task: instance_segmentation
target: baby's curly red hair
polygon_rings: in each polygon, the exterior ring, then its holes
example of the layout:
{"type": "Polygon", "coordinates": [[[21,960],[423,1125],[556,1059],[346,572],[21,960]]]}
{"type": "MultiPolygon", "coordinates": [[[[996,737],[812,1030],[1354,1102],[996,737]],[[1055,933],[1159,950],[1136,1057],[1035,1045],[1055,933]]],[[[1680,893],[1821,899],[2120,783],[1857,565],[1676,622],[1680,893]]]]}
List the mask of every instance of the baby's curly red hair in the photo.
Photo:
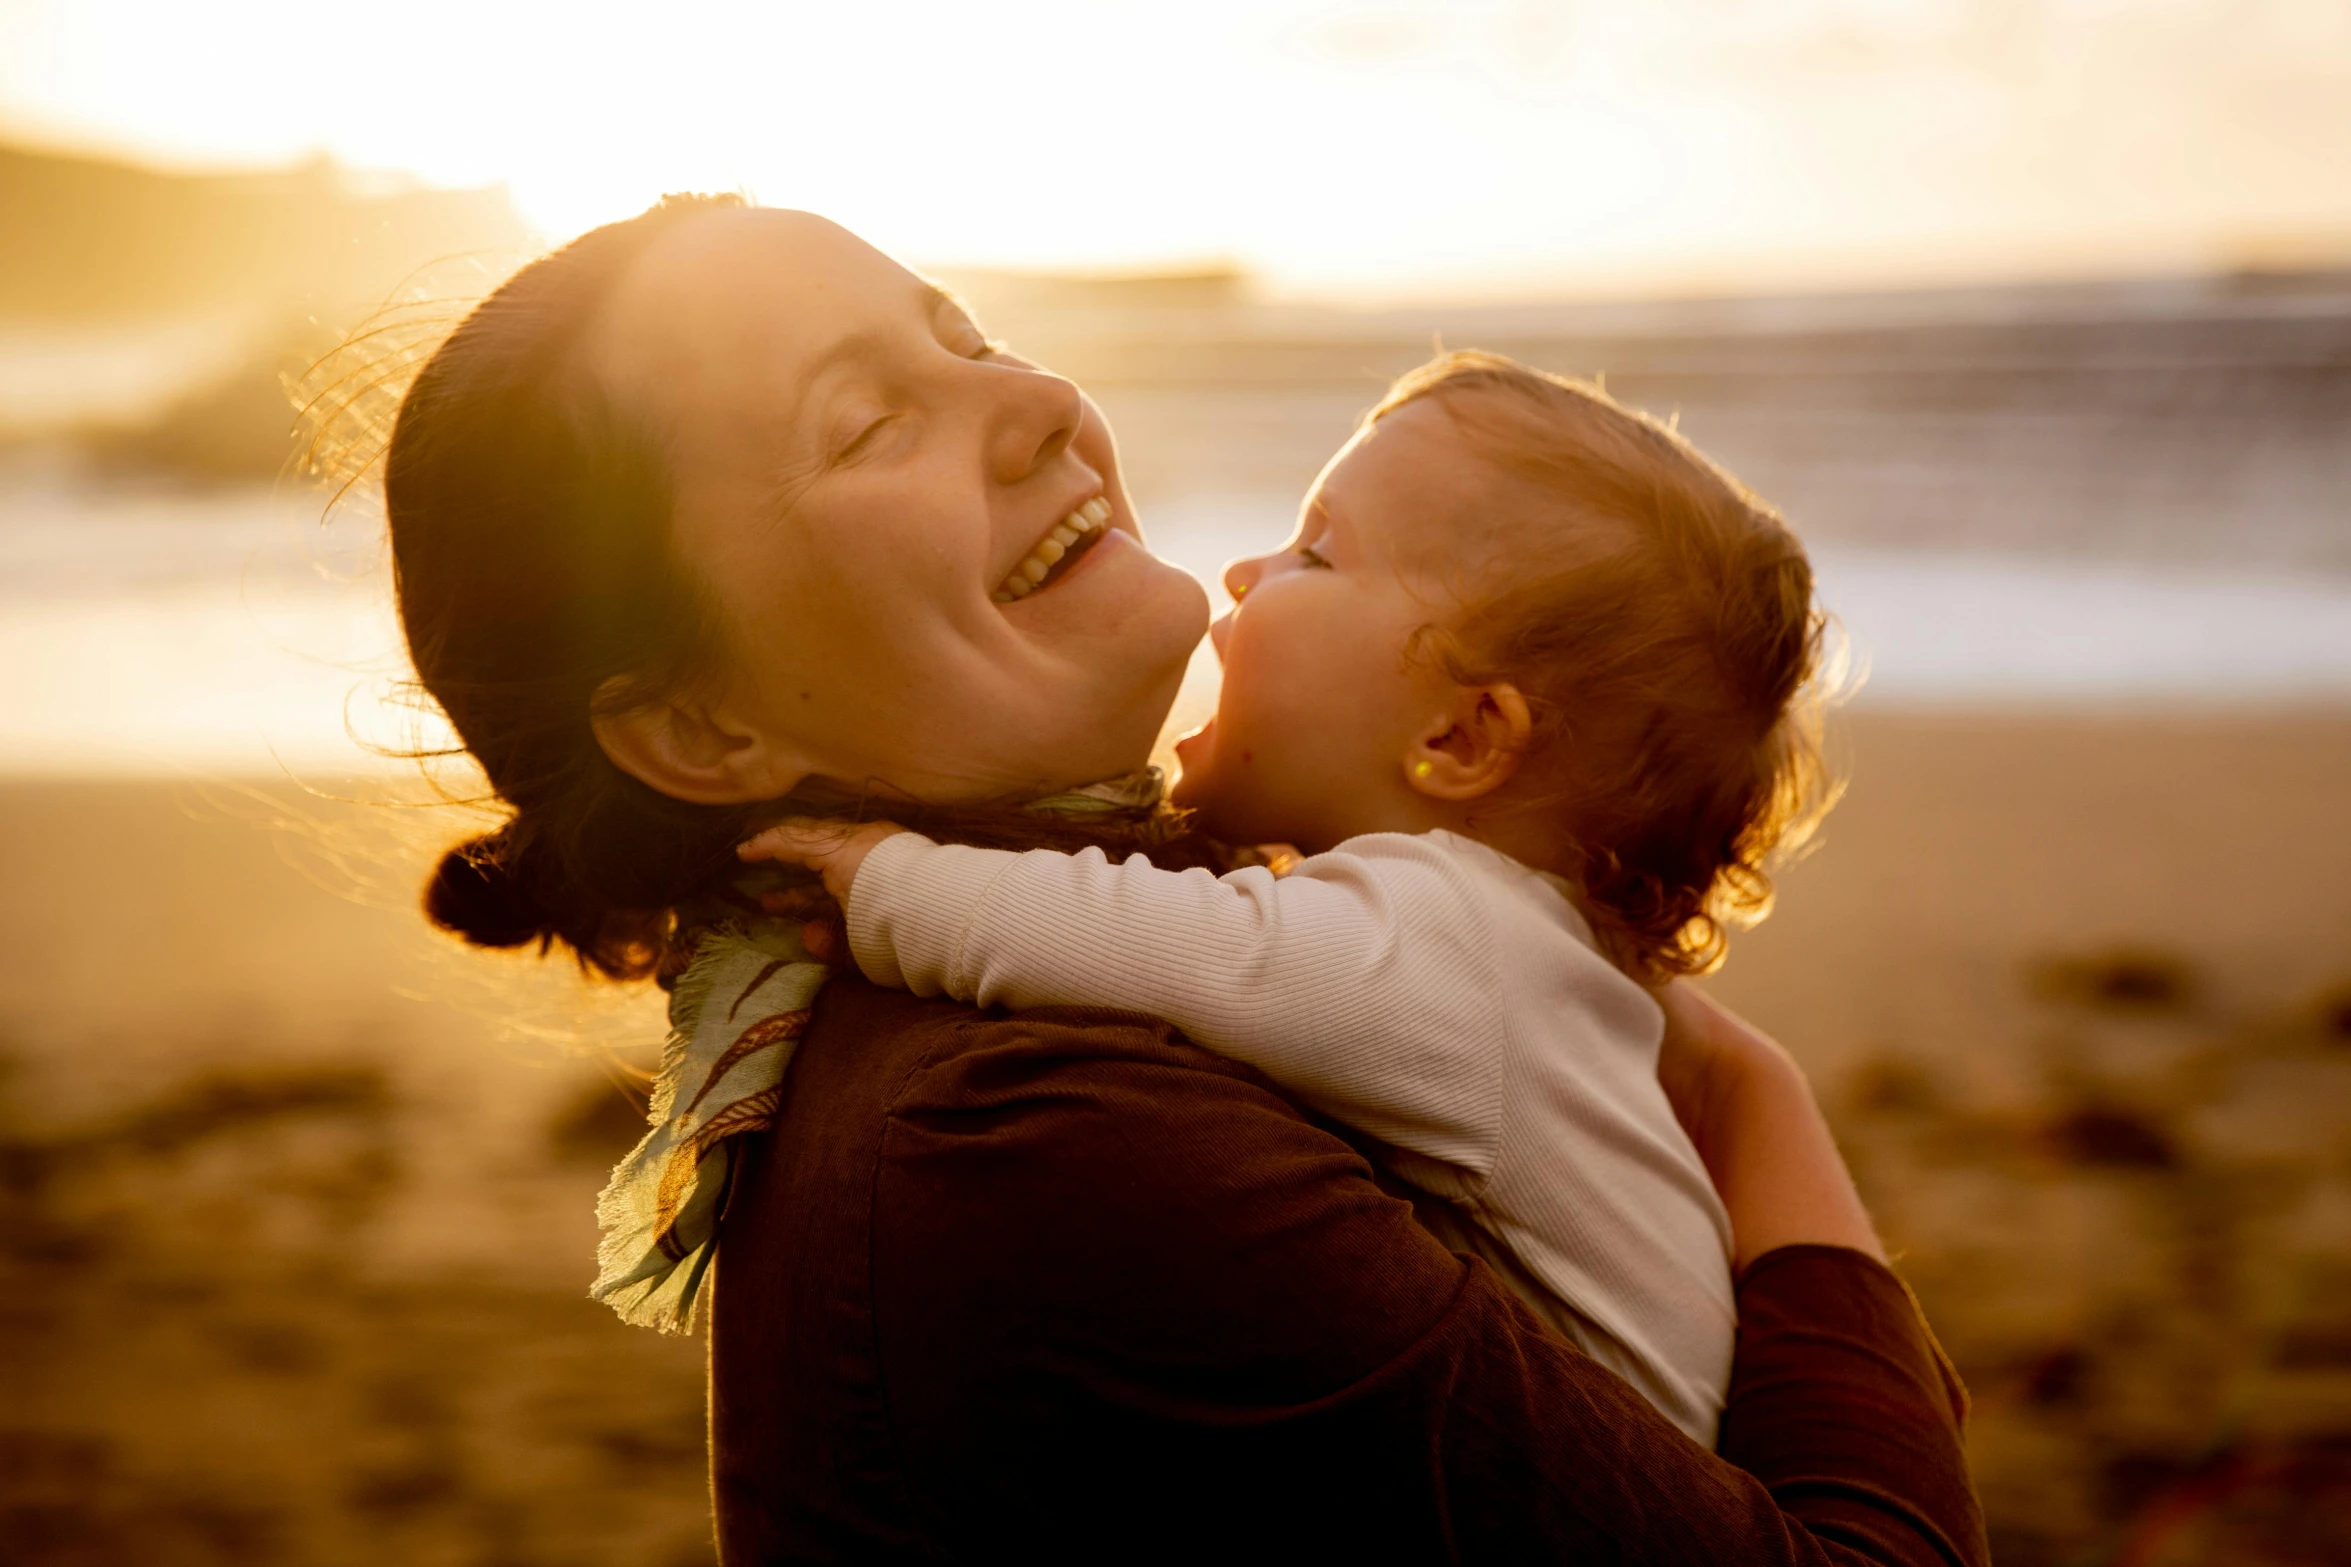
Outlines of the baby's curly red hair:
{"type": "Polygon", "coordinates": [[[1779,515],[1666,426],[1587,385],[1484,352],[1450,352],[1404,375],[1366,417],[1367,426],[1411,402],[1439,401],[1475,452],[1534,500],[1527,517],[1503,519],[1510,564],[1466,588],[1461,609],[1423,635],[1420,648],[1466,685],[1508,680],[1527,697],[1536,719],[1529,771],[1541,784],[1530,808],[1556,813],[1588,918],[1618,963],[1649,981],[1710,971],[1722,961],[1729,930],[1763,918],[1774,896],[1770,870],[1809,835],[1838,792],[1820,751],[1820,680],[1825,629],[1804,548],[1779,515]]]}

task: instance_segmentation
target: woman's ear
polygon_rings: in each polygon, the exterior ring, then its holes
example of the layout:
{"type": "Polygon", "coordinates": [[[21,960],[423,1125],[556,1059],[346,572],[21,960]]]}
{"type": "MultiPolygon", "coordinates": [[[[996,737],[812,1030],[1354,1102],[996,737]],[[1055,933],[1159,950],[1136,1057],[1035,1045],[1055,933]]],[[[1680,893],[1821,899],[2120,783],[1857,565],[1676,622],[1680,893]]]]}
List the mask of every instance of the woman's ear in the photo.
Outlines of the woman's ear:
{"type": "Polygon", "coordinates": [[[1532,737],[1531,710],[1523,694],[1509,683],[1458,688],[1458,701],[1407,749],[1403,769],[1410,788],[1432,799],[1459,802],[1477,799],[1500,787],[1515,774],[1532,737]]]}
{"type": "Polygon", "coordinates": [[[617,767],[662,794],[694,804],[738,804],[780,798],[806,779],[811,770],[798,756],[781,750],[751,725],[739,721],[724,708],[693,697],[658,699],[608,711],[600,703],[617,682],[608,682],[598,693],[600,705],[590,721],[600,748],[617,767]]]}

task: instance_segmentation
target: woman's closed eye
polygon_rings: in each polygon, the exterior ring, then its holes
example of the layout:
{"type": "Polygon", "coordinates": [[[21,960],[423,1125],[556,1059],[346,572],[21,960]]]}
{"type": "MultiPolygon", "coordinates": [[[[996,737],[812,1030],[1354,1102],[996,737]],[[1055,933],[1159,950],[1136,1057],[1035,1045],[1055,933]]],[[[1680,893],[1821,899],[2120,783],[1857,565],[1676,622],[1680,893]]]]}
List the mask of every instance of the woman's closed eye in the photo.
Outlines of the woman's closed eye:
{"type": "Polygon", "coordinates": [[[1301,544],[1294,551],[1303,565],[1310,569],[1331,569],[1333,563],[1320,552],[1309,545],[1301,544]]]}
{"type": "Polygon", "coordinates": [[[896,414],[884,414],[869,421],[844,444],[837,448],[831,461],[835,465],[853,461],[871,450],[879,437],[896,418],[896,414]]]}
{"type": "Polygon", "coordinates": [[[953,326],[942,335],[942,346],[965,358],[977,360],[994,357],[1002,351],[1003,344],[986,336],[975,324],[964,321],[953,326]]]}
{"type": "MultiPolygon", "coordinates": [[[[944,328],[940,345],[959,356],[976,361],[995,358],[1004,352],[1003,345],[982,333],[974,322],[958,313],[944,328]]],[[[831,465],[838,466],[868,455],[879,439],[900,416],[896,411],[875,416],[856,429],[849,439],[836,447],[830,459],[831,465]]]]}

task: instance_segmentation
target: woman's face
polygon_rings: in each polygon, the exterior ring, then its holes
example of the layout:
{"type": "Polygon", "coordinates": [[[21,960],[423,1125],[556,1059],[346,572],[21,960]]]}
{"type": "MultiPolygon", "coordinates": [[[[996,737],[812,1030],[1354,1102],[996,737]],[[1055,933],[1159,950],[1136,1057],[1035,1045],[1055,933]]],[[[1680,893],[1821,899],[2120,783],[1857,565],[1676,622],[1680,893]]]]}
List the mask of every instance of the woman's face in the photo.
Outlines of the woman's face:
{"type": "Polygon", "coordinates": [[[958,305],[845,230],[806,213],[720,209],[693,218],[654,244],[617,291],[591,342],[591,367],[623,411],[646,421],[667,452],[675,492],[674,547],[716,602],[726,639],[724,666],[670,721],[706,729],[677,742],[701,770],[647,779],[670,792],[711,801],[772,798],[810,775],[942,801],[1041,792],[1143,765],[1208,615],[1202,587],[1145,551],[1103,416],[1073,384],[990,345],[958,305]],[[1020,571],[1058,554],[1039,586],[1020,571]]]}

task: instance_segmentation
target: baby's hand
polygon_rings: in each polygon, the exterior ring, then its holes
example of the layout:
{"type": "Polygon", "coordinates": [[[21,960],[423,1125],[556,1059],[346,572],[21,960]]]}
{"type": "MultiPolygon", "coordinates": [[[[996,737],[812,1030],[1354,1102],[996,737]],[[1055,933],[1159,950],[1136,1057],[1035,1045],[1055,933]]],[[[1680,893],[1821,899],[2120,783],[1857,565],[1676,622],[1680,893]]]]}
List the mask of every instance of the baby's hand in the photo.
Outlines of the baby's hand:
{"type": "Polygon", "coordinates": [[[828,892],[845,910],[857,872],[869,851],[883,839],[908,830],[889,822],[850,823],[814,818],[791,818],[765,830],[737,846],[737,854],[746,861],[771,861],[798,865],[819,873],[828,892]]]}

